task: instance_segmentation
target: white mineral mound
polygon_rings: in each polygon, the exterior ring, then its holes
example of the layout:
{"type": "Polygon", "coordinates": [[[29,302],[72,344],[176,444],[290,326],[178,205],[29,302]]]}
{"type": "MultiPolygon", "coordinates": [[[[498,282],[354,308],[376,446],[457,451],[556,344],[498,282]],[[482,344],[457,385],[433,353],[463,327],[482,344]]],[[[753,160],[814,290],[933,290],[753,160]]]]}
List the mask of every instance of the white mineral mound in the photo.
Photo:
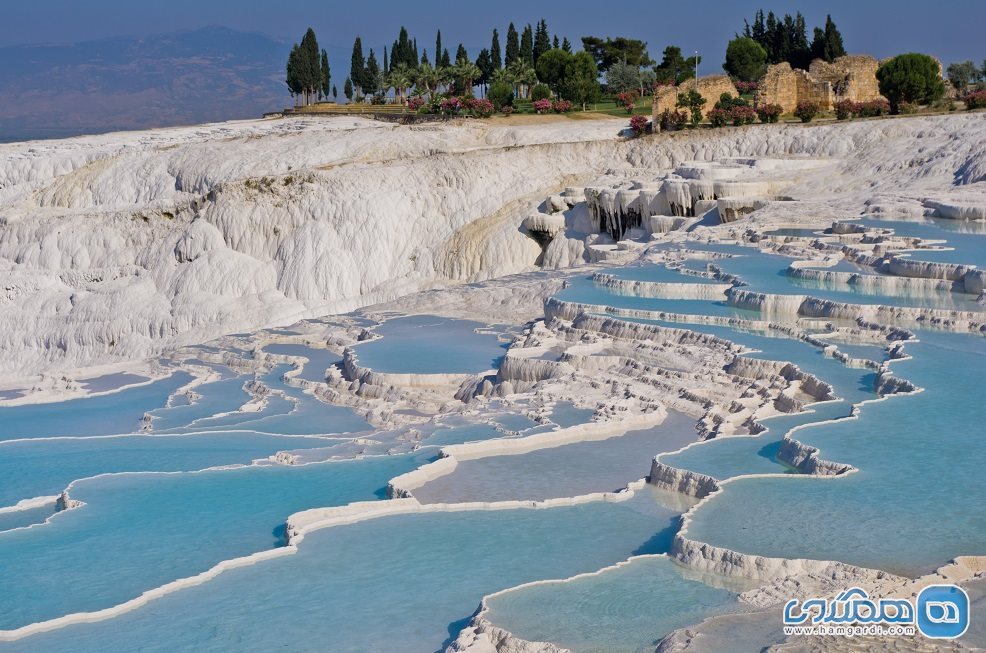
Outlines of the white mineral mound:
{"type": "Polygon", "coordinates": [[[350,118],[248,121],[0,146],[0,383],[21,383],[39,373],[152,356],[171,347],[386,300],[438,284],[485,279],[534,268],[542,251],[520,226],[543,199],[567,186],[583,185],[607,171],[666,170],[684,161],[797,154],[847,161],[823,179],[805,178],[803,195],[823,198],[841,190],[851,191],[858,206],[877,195],[909,191],[912,197],[946,201],[953,183],[977,186],[983,181],[986,122],[980,115],[855,123],[828,127],[771,126],[625,141],[618,138],[621,121],[563,121],[538,125],[492,125],[475,122],[417,127],[396,126],[350,118]]]}

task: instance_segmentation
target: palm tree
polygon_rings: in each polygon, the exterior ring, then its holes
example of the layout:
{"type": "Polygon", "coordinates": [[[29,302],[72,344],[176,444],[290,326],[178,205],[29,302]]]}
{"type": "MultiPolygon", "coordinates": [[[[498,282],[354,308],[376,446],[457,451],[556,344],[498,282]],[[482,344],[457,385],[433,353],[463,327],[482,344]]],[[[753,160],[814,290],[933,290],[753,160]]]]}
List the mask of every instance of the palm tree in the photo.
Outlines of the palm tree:
{"type": "Polygon", "coordinates": [[[519,97],[525,98],[529,97],[529,91],[531,86],[537,83],[536,73],[533,67],[522,58],[520,58],[513,63],[509,68],[515,89],[515,94],[519,97]]]}
{"type": "Polygon", "coordinates": [[[390,72],[388,80],[389,85],[393,87],[399,103],[404,104],[406,91],[412,84],[413,75],[411,70],[405,63],[400,63],[393,68],[390,72]]]}
{"type": "Polygon", "coordinates": [[[437,92],[437,86],[442,85],[447,89],[454,79],[452,68],[444,66],[436,68],[436,78],[437,82],[436,87],[437,92]]]}
{"type": "Polygon", "coordinates": [[[463,93],[471,92],[474,85],[474,81],[482,75],[482,72],[477,65],[466,59],[461,59],[453,66],[452,73],[458,87],[461,83],[463,93]]]}
{"type": "Polygon", "coordinates": [[[424,63],[419,66],[414,77],[414,84],[419,89],[423,89],[427,94],[432,95],[437,88],[439,82],[437,72],[430,64],[424,63]]]}
{"type": "Polygon", "coordinates": [[[512,73],[506,68],[501,68],[496,70],[495,70],[491,76],[491,83],[501,83],[513,84],[514,82],[512,73]]]}

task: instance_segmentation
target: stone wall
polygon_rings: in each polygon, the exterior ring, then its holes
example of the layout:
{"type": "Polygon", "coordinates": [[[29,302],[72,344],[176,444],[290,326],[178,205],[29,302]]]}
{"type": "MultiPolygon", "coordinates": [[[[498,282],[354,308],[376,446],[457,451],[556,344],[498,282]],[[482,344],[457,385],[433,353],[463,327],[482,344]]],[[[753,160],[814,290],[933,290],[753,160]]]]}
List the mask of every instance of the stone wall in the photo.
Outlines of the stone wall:
{"type": "MultiPolygon", "coordinates": [[[[723,93],[729,93],[734,96],[738,96],[738,91],[727,75],[715,75],[700,78],[697,83],[697,89],[700,95],[707,100],[703,108],[703,116],[713,109],[715,104],[723,93]]],[[[657,120],[666,109],[672,111],[676,110],[678,94],[685,93],[696,88],[696,83],[695,79],[690,79],[677,86],[660,87],[655,91],[653,103],[653,115],[657,120]]]]}
{"type": "Polygon", "coordinates": [[[847,99],[856,102],[863,102],[881,99],[876,72],[881,63],[872,57],[848,55],[836,59],[830,63],[820,59],[813,60],[808,71],[793,68],[786,62],[769,66],[766,74],[760,81],[756,100],[758,104],[779,104],[785,113],[793,112],[799,102],[808,101],[817,103],[823,111],[831,110],[834,103],[847,99]]]}

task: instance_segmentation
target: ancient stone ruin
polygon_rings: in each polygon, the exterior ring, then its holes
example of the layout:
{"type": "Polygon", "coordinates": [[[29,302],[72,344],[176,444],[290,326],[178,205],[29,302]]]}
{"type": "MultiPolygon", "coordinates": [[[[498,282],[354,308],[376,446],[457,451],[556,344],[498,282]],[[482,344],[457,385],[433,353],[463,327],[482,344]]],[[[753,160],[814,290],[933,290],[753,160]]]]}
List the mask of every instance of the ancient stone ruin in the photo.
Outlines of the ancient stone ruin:
{"type": "Polygon", "coordinates": [[[836,59],[830,63],[820,59],[813,60],[808,71],[793,68],[785,62],[769,66],[766,75],[760,80],[756,100],[757,104],[779,104],[785,113],[793,112],[799,102],[816,102],[822,110],[830,110],[835,103],[844,100],[863,102],[881,99],[876,73],[879,63],[874,57],[847,55],[836,59]]]}
{"type": "MultiPolygon", "coordinates": [[[[738,96],[738,91],[728,76],[724,75],[716,75],[699,78],[697,84],[698,93],[707,101],[703,108],[703,116],[707,115],[712,109],[723,93],[729,93],[734,96],[738,96]]],[[[658,87],[654,94],[653,105],[653,114],[656,120],[666,110],[676,111],[678,95],[696,89],[696,79],[690,79],[677,86],[666,86],[658,87]]]]}

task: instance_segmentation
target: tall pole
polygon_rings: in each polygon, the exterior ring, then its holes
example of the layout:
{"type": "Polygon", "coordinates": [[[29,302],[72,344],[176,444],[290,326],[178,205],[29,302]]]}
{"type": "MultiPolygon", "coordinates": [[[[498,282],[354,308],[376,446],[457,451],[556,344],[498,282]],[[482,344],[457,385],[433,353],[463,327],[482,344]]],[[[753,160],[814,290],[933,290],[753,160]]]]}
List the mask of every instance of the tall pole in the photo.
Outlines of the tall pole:
{"type": "Polygon", "coordinates": [[[696,87],[697,89],[698,79],[698,70],[699,54],[697,50],[696,50],[694,55],[695,61],[695,73],[696,87]]]}

